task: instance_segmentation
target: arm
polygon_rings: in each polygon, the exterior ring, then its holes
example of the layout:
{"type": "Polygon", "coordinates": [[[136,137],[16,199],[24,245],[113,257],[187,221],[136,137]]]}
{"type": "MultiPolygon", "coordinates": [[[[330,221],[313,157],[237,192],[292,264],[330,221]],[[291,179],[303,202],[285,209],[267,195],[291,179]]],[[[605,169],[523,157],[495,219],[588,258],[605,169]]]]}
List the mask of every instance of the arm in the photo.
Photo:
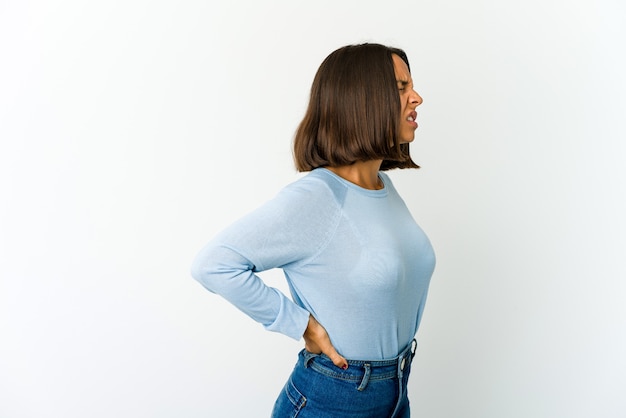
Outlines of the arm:
{"type": "Polygon", "coordinates": [[[252,262],[234,249],[217,239],[211,242],[201,250],[195,259],[192,266],[192,276],[208,290],[223,297],[253,319],[263,325],[267,330],[279,332],[297,340],[303,335],[308,323],[309,312],[294,303],[278,290],[268,286],[255,274],[256,268],[252,262]]]}
{"type": "Polygon", "coordinates": [[[312,352],[327,354],[340,367],[348,365],[335,350],[325,330],[308,312],[276,289],[267,286],[255,273],[268,269],[301,263],[315,256],[331,234],[332,229],[340,212],[333,196],[327,188],[314,181],[300,181],[286,188],[275,198],[223,231],[201,250],[193,262],[192,276],[210,291],[220,295],[269,330],[279,332],[295,339],[304,337],[307,349],[312,352]]]}

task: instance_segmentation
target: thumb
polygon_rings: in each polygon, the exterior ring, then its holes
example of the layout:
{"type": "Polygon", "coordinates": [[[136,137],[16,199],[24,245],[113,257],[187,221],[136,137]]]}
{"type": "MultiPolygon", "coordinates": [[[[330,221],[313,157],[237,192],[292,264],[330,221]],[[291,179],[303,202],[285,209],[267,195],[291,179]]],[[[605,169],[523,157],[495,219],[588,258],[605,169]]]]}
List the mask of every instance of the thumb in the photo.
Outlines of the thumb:
{"type": "Polygon", "coordinates": [[[348,369],[348,364],[346,359],[338,353],[334,347],[334,346],[330,345],[330,346],[326,348],[327,349],[322,352],[330,358],[334,365],[344,370],[348,369]]]}
{"type": "Polygon", "coordinates": [[[348,368],[348,364],[345,358],[338,353],[334,347],[324,327],[311,315],[310,315],[308,324],[303,336],[305,340],[305,349],[308,345],[311,352],[320,352],[320,351],[330,358],[334,365],[345,370],[348,368]]]}

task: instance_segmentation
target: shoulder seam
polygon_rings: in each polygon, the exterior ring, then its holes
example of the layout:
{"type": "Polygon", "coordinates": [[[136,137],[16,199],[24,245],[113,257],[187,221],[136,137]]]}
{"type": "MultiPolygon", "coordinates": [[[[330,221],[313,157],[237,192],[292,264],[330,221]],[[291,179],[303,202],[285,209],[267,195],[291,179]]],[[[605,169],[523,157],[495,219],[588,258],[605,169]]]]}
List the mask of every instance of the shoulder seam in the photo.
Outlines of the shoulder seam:
{"type": "MultiPolygon", "coordinates": [[[[337,230],[341,220],[343,211],[343,207],[345,200],[346,194],[344,189],[344,193],[342,193],[341,200],[335,199],[335,203],[336,207],[335,212],[336,212],[335,216],[334,223],[328,230],[326,238],[320,244],[320,245],[311,256],[304,259],[295,264],[298,266],[302,266],[307,264],[316,259],[323,251],[329,244],[334,236],[337,230]]],[[[337,196],[328,185],[324,181],[324,186],[327,187],[332,196],[337,196]]]]}

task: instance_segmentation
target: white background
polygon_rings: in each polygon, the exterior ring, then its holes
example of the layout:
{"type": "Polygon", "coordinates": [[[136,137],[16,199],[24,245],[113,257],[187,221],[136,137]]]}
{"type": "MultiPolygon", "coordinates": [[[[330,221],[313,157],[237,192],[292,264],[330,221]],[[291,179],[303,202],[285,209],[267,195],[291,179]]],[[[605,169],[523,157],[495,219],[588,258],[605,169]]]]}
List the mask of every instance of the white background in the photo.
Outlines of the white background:
{"type": "MultiPolygon", "coordinates": [[[[0,9],[0,417],[267,417],[302,344],[266,330],[189,278],[189,266],[198,249],[219,230],[268,199],[298,176],[293,169],[290,146],[294,130],[303,114],[314,73],[326,54],[345,44],[372,41],[403,47],[410,57],[416,88],[424,98],[412,154],[423,169],[391,172],[394,182],[436,249],[438,262],[419,338],[420,344],[409,388],[414,416],[433,418],[626,417],[626,254],[625,189],[626,5],[619,0],[435,1],[232,1],[3,1],[0,9]]],[[[264,275],[269,284],[284,288],[280,271],[264,275]]]]}

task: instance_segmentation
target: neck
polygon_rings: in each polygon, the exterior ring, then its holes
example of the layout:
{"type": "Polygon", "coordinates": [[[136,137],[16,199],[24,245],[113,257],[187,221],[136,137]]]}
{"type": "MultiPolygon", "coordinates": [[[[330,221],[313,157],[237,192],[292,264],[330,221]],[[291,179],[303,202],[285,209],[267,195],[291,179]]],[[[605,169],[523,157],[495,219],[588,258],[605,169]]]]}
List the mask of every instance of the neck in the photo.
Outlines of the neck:
{"type": "Polygon", "coordinates": [[[378,176],[378,174],[382,161],[380,160],[372,160],[368,161],[360,161],[350,165],[331,167],[325,167],[329,170],[348,181],[349,181],[363,188],[371,190],[378,190],[384,187],[378,176]]]}

